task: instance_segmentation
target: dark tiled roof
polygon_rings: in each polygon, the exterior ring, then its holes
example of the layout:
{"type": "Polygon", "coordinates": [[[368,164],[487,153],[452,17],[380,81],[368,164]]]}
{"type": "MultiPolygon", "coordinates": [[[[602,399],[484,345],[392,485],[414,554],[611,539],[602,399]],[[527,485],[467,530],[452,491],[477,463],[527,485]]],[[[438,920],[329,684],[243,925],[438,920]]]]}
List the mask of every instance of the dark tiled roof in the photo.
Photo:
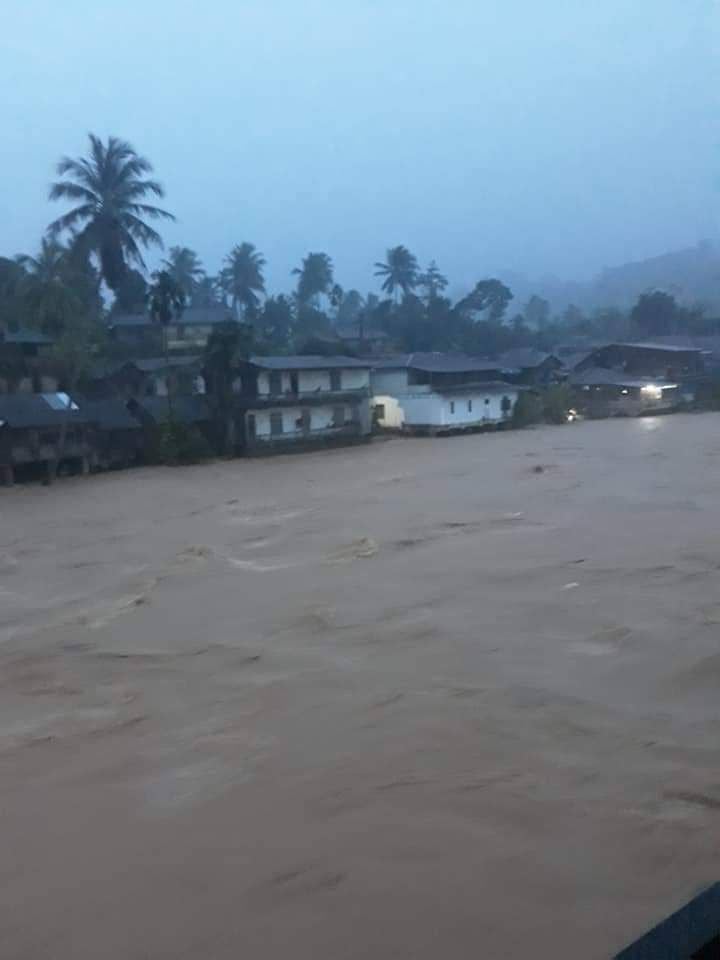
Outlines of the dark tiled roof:
{"type": "Polygon", "coordinates": [[[616,386],[630,388],[642,387],[647,385],[670,386],[675,384],[662,378],[644,377],[639,377],[616,370],[594,367],[580,372],[573,373],[569,379],[570,384],[577,386],[616,386]]]}
{"type": "Polygon", "coordinates": [[[282,371],[287,370],[304,370],[347,369],[351,368],[368,369],[372,366],[372,361],[340,356],[303,356],[294,355],[290,356],[252,356],[249,361],[255,366],[261,369],[282,371]]]}
{"type": "MultiPolygon", "coordinates": [[[[216,325],[232,321],[233,317],[229,310],[223,307],[214,307],[189,307],[184,310],[179,318],[173,318],[170,324],[187,326],[200,325],[216,325]]],[[[118,314],[110,317],[109,323],[111,327],[128,327],[161,326],[147,314],[118,314]]]]}
{"type": "Polygon", "coordinates": [[[560,360],[553,354],[545,352],[532,348],[516,348],[503,353],[497,358],[497,362],[501,365],[502,369],[535,369],[551,359],[559,364],[560,360]]]}
{"type": "Polygon", "coordinates": [[[499,361],[467,356],[462,354],[444,353],[413,353],[384,358],[379,358],[369,361],[374,369],[413,369],[429,373],[465,373],[498,371],[501,367],[499,361]]]}
{"type": "Polygon", "coordinates": [[[66,398],[67,394],[32,394],[16,393],[12,394],[0,395],[0,424],[18,428],[38,428],[59,426],[63,423],[84,424],[89,421],[81,409],[69,409],[63,405],[63,399],[58,399],[55,406],[53,398],[66,398]]]}
{"type": "Polygon", "coordinates": [[[104,429],[139,429],[139,423],[129,412],[125,401],[119,398],[112,397],[98,400],[78,400],[83,414],[88,420],[104,429]]]}
{"type": "Polygon", "coordinates": [[[600,350],[623,349],[646,350],[673,353],[700,353],[702,348],[676,345],[663,342],[654,341],[652,342],[620,342],[612,343],[593,352],[600,352],[600,350]]]}
{"type": "Polygon", "coordinates": [[[517,393],[519,390],[525,392],[528,388],[498,380],[484,382],[480,381],[473,383],[465,383],[458,385],[445,385],[434,386],[433,389],[436,393],[450,395],[464,393],[480,394],[485,393],[517,393]]]}

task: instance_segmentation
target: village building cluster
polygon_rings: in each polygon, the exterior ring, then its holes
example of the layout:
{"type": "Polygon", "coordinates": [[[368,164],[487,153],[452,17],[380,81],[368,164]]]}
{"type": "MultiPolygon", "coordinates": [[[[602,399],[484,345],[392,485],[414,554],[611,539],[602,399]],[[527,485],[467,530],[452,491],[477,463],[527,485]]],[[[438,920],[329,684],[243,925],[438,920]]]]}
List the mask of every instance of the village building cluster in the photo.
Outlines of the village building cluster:
{"type": "Polygon", "coordinates": [[[30,330],[0,331],[0,480],[8,485],[28,474],[52,481],[59,469],[86,473],[149,461],[159,428],[170,421],[184,423],[212,441],[220,428],[236,456],[362,441],[381,431],[427,435],[503,429],[513,424],[518,400],[524,393],[536,395],[563,386],[568,401],[567,417],[635,416],[695,407],[708,397],[720,369],[720,338],[666,338],[650,343],[562,344],[552,353],[522,348],[489,358],[450,353],[393,354],[386,336],[352,329],[340,331],[332,345],[345,345],[349,355],[252,356],[234,363],[228,396],[220,398],[206,368],[205,347],[214,329],[228,319],[222,308],[190,308],[163,332],[148,316],[116,316],[109,327],[110,338],[124,349],[126,359],[95,363],[78,389],[70,391],[51,371],[52,338],[30,330]]]}

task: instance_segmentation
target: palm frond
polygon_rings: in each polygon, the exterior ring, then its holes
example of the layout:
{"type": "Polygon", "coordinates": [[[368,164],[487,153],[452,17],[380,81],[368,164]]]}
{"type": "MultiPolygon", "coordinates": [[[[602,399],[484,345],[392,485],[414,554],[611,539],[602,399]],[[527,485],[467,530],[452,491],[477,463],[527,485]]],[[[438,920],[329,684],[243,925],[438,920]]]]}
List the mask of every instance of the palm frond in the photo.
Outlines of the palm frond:
{"type": "Polygon", "coordinates": [[[50,224],[48,228],[48,233],[52,236],[60,233],[75,226],[80,222],[91,217],[94,212],[94,207],[89,204],[85,204],[72,210],[57,219],[50,224]]]}

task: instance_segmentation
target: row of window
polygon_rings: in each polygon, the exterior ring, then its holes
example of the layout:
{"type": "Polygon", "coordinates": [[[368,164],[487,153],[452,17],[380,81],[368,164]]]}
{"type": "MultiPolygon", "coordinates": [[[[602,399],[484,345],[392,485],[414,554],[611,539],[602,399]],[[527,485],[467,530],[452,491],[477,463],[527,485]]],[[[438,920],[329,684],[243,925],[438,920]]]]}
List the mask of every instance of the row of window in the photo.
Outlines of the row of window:
{"type": "MultiPolygon", "coordinates": [[[[510,398],[505,395],[502,400],[502,407],[503,411],[509,410],[512,405],[510,398]]],[[[454,415],[456,411],[456,401],[450,401],[450,414],[454,415]]],[[[473,401],[471,399],[467,401],[467,412],[470,413],[473,411],[473,401]]],[[[484,406],[490,406],[490,398],[484,398],[484,406]]]]}
{"type": "MultiPolygon", "coordinates": [[[[352,410],[343,406],[334,406],[332,412],[331,427],[338,428],[343,427],[352,423],[352,410]]],[[[282,411],[271,411],[270,416],[270,436],[280,436],[285,432],[283,415],[282,411]]],[[[312,414],[310,409],[304,409],[295,421],[295,431],[310,432],[312,425],[312,414]]],[[[255,438],[257,426],[255,414],[249,414],[248,419],[248,432],[251,440],[255,438]]]]}
{"type": "MultiPolygon", "coordinates": [[[[283,393],[282,371],[273,371],[269,373],[269,393],[276,396],[283,393]]],[[[330,382],[330,391],[336,392],[342,390],[342,383],[341,370],[329,370],[330,382]]],[[[294,371],[290,373],[290,385],[289,392],[295,394],[299,394],[299,374],[294,371]]]]}

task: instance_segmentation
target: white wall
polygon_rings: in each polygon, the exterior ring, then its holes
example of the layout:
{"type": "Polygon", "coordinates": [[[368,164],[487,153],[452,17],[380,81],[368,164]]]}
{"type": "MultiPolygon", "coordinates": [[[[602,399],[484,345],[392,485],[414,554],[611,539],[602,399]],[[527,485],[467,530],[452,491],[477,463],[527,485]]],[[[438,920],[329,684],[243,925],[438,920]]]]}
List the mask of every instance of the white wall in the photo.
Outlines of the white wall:
{"type": "MultiPolygon", "coordinates": [[[[298,392],[312,394],[331,390],[331,376],[329,370],[297,370],[298,392]]],[[[340,370],[341,390],[357,390],[364,389],[369,386],[370,378],[369,370],[350,368],[340,370]]],[[[269,371],[258,371],[258,395],[269,395],[270,375],[269,371]]],[[[291,391],[292,386],[291,371],[281,371],[282,392],[286,393],[291,391]]]]}
{"type": "Polygon", "coordinates": [[[370,374],[369,370],[353,368],[349,369],[343,369],[341,373],[342,385],[342,390],[358,390],[368,388],[370,381],[370,374]]]}
{"type": "Polygon", "coordinates": [[[504,395],[509,397],[513,408],[517,399],[517,391],[508,388],[505,394],[493,392],[484,392],[479,387],[477,392],[452,394],[409,395],[403,398],[404,421],[405,427],[437,427],[460,428],[496,422],[503,420],[502,400],[504,395]],[[472,409],[467,409],[470,402],[472,409]]]}
{"type": "Polygon", "coordinates": [[[408,392],[408,373],[407,369],[395,370],[381,370],[372,370],[370,381],[372,390],[375,395],[388,395],[397,396],[408,392]]]}
{"type": "Polygon", "coordinates": [[[381,427],[389,429],[399,429],[403,426],[405,419],[405,414],[403,408],[396,397],[388,395],[378,395],[376,394],[373,399],[373,405],[381,404],[384,408],[384,416],[378,418],[378,423],[381,427]]]}
{"type": "Polygon", "coordinates": [[[330,372],[327,370],[320,370],[314,371],[298,371],[298,384],[300,393],[313,393],[319,391],[326,391],[330,390],[330,372]]]}
{"type": "MultiPolygon", "coordinates": [[[[267,410],[248,412],[255,415],[255,432],[257,440],[271,440],[278,441],[300,439],[335,429],[333,419],[335,404],[324,404],[305,408],[310,410],[310,434],[304,433],[302,427],[302,407],[279,408],[275,411],[267,410]],[[270,418],[271,412],[278,412],[282,413],[283,432],[274,436],[271,433],[270,418]]],[[[344,411],[345,416],[343,426],[352,422],[355,409],[352,405],[344,404],[344,411]]],[[[363,434],[368,431],[363,429],[363,434]]]]}

